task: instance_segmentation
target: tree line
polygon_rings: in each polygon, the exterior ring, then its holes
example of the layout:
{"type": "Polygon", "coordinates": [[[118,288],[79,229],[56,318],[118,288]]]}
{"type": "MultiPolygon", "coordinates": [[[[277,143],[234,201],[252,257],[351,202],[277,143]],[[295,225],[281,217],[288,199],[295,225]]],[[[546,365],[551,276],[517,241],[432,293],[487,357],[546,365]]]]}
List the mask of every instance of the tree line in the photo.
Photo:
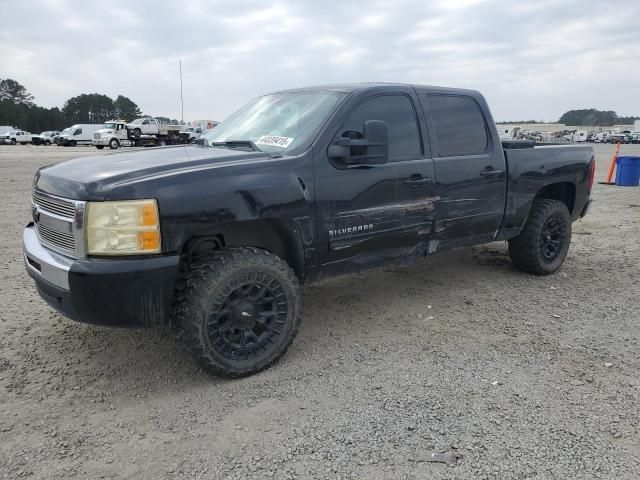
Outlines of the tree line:
{"type": "MultiPolygon", "coordinates": [[[[603,127],[617,125],[632,125],[636,119],[640,119],[640,117],[628,116],[618,116],[615,111],[602,111],[595,109],[578,109],[576,110],[571,110],[563,114],[559,119],[557,123],[574,126],[599,126],[603,127]]],[[[526,124],[545,123],[547,122],[532,120],[527,120],[523,121],[512,121],[496,122],[499,124],[526,124]]]]}
{"type": "Polygon", "coordinates": [[[620,116],[619,117],[615,111],[602,111],[595,109],[581,109],[577,110],[571,110],[562,115],[559,120],[559,123],[564,123],[565,125],[584,126],[602,126],[625,125],[633,124],[636,119],[640,118],[640,117],[628,116],[629,117],[620,116]]]}
{"type": "Polygon", "coordinates": [[[82,94],[68,99],[61,110],[57,107],[47,108],[39,106],[34,103],[34,98],[23,85],[12,79],[0,79],[0,125],[15,126],[34,133],[49,130],[59,130],[77,123],[91,123],[98,124],[113,119],[122,119],[129,121],[144,116],[137,104],[130,99],[119,94],[115,100],[105,95],[96,93],[90,94],[82,94]]]}

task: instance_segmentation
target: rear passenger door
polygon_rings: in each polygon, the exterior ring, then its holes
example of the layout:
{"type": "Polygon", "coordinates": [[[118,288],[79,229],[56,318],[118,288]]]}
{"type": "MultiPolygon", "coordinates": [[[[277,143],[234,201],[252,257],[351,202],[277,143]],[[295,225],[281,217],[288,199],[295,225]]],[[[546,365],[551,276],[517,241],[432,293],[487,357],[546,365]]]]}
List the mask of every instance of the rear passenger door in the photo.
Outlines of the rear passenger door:
{"type": "Polygon", "coordinates": [[[500,142],[494,142],[490,134],[489,124],[483,111],[488,111],[483,99],[465,95],[437,93],[420,95],[426,111],[437,181],[438,209],[435,227],[435,238],[450,247],[491,241],[497,233],[502,222],[506,192],[506,168],[504,156],[500,142]]]}

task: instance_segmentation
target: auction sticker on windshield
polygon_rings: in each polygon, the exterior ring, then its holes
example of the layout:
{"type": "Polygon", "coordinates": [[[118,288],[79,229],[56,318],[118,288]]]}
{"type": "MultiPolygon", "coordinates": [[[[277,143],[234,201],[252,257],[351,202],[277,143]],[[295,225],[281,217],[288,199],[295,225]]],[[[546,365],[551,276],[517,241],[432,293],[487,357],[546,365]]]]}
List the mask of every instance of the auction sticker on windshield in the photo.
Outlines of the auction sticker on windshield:
{"type": "Polygon", "coordinates": [[[264,135],[259,138],[255,143],[264,145],[275,146],[283,148],[287,148],[293,141],[295,139],[288,137],[269,135],[264,135]]]}

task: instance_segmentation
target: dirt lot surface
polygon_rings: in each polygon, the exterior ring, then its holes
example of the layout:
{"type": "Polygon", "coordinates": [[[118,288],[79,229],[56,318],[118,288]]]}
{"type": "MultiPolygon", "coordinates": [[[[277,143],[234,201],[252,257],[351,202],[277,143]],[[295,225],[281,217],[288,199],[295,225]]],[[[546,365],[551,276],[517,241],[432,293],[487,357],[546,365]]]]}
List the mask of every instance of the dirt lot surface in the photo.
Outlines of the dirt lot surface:
{"type": "MultiPolygon", "coordinates": [[[[0,297],[0,478],[263,479],[267,478],[458,479],[639,479],[640,467],[640,188],[595,185],[591,214],[574,225],[573,243],[562,271],[541,279],[513,270],[503,242],[436,255],[411,267],[393,267],[336,279],[304,289],[303,328],[288,354],[270,370],[244,380],[220,380],[200,371],[170,334],[160,331],[106,329],[75,323],[53,312],[38,296],[21,260],[21,231],[30,217],[29,202],[32,176],[39,166],[87,154],[97,164],[104,153],[88,148],[0,146],[0,242],[2,249],[0,297]],[[447,452],[451,465],[429,462],[431,451],[447,452]]],[[[597,146],[598,180],[603,180],[613,146],[597,146]]],[[[623,153],[640,155],[640,146],[623,146],[623,153]]]]}

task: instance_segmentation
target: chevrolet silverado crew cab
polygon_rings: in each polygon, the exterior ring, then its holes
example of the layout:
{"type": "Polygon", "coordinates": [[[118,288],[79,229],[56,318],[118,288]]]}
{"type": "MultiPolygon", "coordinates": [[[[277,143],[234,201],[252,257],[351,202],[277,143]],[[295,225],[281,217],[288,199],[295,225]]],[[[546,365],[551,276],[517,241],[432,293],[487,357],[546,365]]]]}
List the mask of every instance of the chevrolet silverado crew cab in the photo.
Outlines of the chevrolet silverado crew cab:
{"type": "Polygon", "coordinates": [[[286,351],[300,327],[299,286],[326,277],[400,260],[408,261],[458,247],[505,240],[515,268],[537,275],[551,274],[561,266],[570,246],[572,223],[587,213],[595,165],[591,146],[537,146],[530,142],[501,142],[485,99],[476,91],[401,84],[357,84],[298,89],[265,95],[250,102],[204,136],[203,145],[179,145],[104,156],[78,159],[39,169],[33,181],[32,216],[23,236],[25,265],[41,296],[61,314],[83,322],[115,326],[172,325],[197,360],[212,373],[234,377],[255,373],[269,366],[286,351]]]}

